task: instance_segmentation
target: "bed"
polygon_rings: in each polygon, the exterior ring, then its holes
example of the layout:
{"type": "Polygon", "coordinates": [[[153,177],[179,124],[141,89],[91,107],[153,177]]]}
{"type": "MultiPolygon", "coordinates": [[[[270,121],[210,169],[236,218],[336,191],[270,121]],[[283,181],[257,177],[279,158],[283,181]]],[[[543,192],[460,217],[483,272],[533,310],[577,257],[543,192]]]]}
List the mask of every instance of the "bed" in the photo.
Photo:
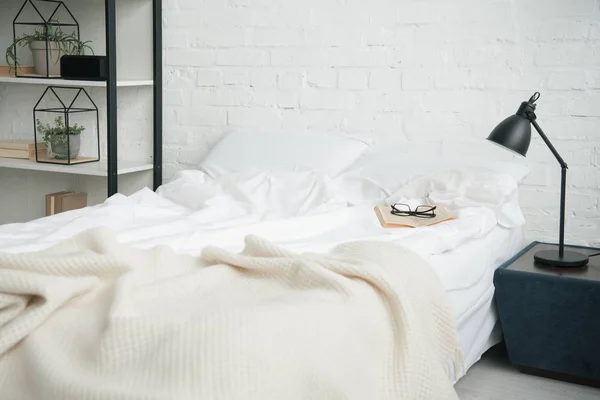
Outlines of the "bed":
{"type": "MultiPolygon", "coordinates": [[[[523,221],[517,201],[517,187],[528,171],[514,162],[498,164],[416,160],[386,152],[370,153],[370,144],[347,137],[298,136],[240,135],[231,134],[216,147],[197,170],[185,170],[156,192],[145,189],[131,196],[116,195],[103,204],[26,223],[0,226],[0,253],[16,256],[44,251],[95,229],[108,229],[118,243],[142,250],[164,245],[178,254],[198,257],[209,247],[217,246],[223,252],[238,254],[249,244],[245,240],[251,235],[295,254],[325,254],[346,243],[373,242],[396,245],[408,249],[427,263],[438,278],[455,325],[462,363],[460,370],[448,361],[450,383],[458,381],[483,353],[502,339],[493,301],[493,271],[523,247],[523,221]],[[432,202],[447,205],[456,215],[458,219],[435,226],[417,229],[385,229],[380,226],[373,210],[374,203],[415,203],[432,202]],[[341,153],[341,157],[331,157],[332,151],[341,153]]],[[[0,355],[0,363],[33,351],[35,340],[26,336],[0,355]]],[[[0,378],[0,388],[23,391],[23,399],[35,398],[35,391],[26,392],[27,382],[16,382],[0,378]]],[[[7,338],[6,327],[0,322],[0,343],[7,338]]],[[[205,398],[234,398],[222,393],[205,398]]],[[[164,398],[164,394],[152,396],[145,395],[138,398],[164,398]]],[[[25,370],[27,361],[19,360],[17,365],[25,370]]],[[[337,393],[328,398],[352,398],[337,393]]],[[[120,398],[113,392],[113,396],[88,398],[120,398]]],[[[417,398],[431,398],[424,394],[417,398]]]]}

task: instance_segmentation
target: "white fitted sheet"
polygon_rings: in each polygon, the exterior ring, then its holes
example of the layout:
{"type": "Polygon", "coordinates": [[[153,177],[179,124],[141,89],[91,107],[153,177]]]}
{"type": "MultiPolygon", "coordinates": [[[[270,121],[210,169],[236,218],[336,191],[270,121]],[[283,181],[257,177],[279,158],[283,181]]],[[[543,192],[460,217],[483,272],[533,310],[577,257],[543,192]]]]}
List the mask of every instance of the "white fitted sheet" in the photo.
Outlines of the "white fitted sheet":
{"type": "MultiPolygon", "coordinates": [[[[446,288],[457,323],[460,345],[464,355],[465,373],[490,348],[501,341],[502,337],[494,301],[494,293],[493,276],[496,269],[522,248],[523,242],[522,228],[505,229],[497,226],[484,237],[475,239],[452,251],[432,256],[430,261],[442,279],[443,285],[452,280],[442,278],[454,274],[463,274],[465,269],[479,272],[479,278],[462,287],[456,288],[446,288]]],[[[454,374],[455,382],[463,376],[454,374]]]]}

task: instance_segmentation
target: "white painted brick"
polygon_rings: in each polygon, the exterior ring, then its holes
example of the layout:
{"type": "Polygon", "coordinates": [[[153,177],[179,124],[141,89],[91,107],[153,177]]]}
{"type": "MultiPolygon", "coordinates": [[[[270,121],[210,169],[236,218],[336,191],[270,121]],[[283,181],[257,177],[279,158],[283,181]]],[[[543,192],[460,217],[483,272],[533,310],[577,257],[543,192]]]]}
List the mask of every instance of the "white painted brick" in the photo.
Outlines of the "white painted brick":
{"type": "Polygon", "coordinates": [[[163,101],[165,105],[170,106],[182,106],[189,105],[189,93],[178,90],[171,90],[167,89],[163,91],[163,101]]]}
{"type": "Polygon", "coordinates": [[[179,153],[179,159],[182,164],[191,165],[198,165],[202,161],[203,155],[199,152],[194,149],[182,149],[179,153]]]}
{"type": "Polygon", "coordinates": [[[249,43],[255,47],[282,47],[301,46],[306,42],[302,28],[268,28],[254,27],[249,30],[249,43]]]}
{"type": "Polygon", "coordinates": [[[532,163],[528,163],[528,167],[530,171],[529,175],[523,180],[523,185],[530,186],[534,186],[545,187],[552,184],[550,172],[550,166],[546,164],[532,163]]]}
{"type": "Polygon", "coordinates": [[[187,43],[187,34],[185,29],[177,28],[164,31],[163,38],[163,47],[166,49],[182,49],[186,47],[187,43]]]}
{"type": "Polygon", "coordinates": [[[264,50],[248,48],[238,48],[234,49],[219,49],[216,56],[216,61],[217,65],[230,66],[260,66],[269,64],[269,52],[264,50]]]}
{"type": "Polygon", "coordinates": [[[253,68],[250,73],[250,83],[252,87],[269,88],[273,88],[277,87],[277,70],[269,68],[262,67],[258,68],[253,68]]]}
{"type": "Polygon", "coordinates": [[[369,88],[374,89],[399,90],[401,87],[401,72],[396,69],[378,69],[376,70],[372,70],[369,75],[369,88]]]}
{"type": "Polygon", "coordinates": [[[307,109],[330,110],[349,110],[354,108],[356,99],[352,92],[327,89],[319,89],[307,88],[302,91],[300,97],[300,106],[307,109]]]}
{"type": "Polygon", "coordinates": [[[398,22],[401,24],[432,24],[440,22],[443,19],[440,11],[440,3],[428,1],[418,1],[420,2],[415,2],[409,7],[404,7],[398,11],[398,22]]]}
{"type": "Polygon", "coordinates": [[[276,128],[280,128],[282,125],[282,121],[281,110],[274,108],[261,108],[255,107],[251,108],[241,107],[227,109],[227,122],[229,126],[244,127],[253,127],[276,128]]]}
{"type": "Polygon", "coordinates": [[[546,134],[553,139],[589,140],[598,139],[600,136],[599,126],[600,128],[600,118],[596,117],[590,117],[586,116],[582,117],[578,117],[568,116],[563,114],[563,115],[548,117],[544,118],[543,122],[539,121],[546,134]]]}
{"type": "Polygon", "coordinates": [[[390,48],[404,47],[405,44],[414,42],[415,31],[416,27],[412,26],[397,26],[389,27],[377,25],[368,28],[364,33],[364,39],[368,47],[369,46],[380,46],[390,48]]]}
{"type": "Polygon", "coordinates": [[[508,68],[489,67],[489,68],[474,69],[469,75],[470,79],[468,86],[473,89],[492,89],[494,90],[510,88],[517,88],[517,76],[515,72],[508,68]]]}
{"type": "Polygon", "coordinates": [[[196,72],[193,68],[173,67],[166,67],[165,81],[164,85],[166,89],[188,89],[196,85],[196,72]]]}
{"type": "Polygon", "coordinates": [[[400,134],[400,133],[404,134],[403,123],[403,118],[400,112],[387,112],[385,113],[378,113],[375,118],[373,129],[378,135],[383,135],[392,137],[400,134]]]}
{"type": "Polygon", "coordinates": [[[246,45],[248,42],[249,28],[235,27],[228,28],[226,34],[211,27],[199,27],[197,28],[188,30],[188,40],[190,47],[195,48],[235,47],[246,45]]]}
{"type": "Polygon", "coordinates": [[[600,190],[600,169],[595,166],[585,165],[587,166],[571,166],[567,177],[567,181],[570,187],[578,189],[587,189],[600,190]]]}
{"type": "Polygon", "coordinates": [[[175,49],[173,50],[168,50],[164,51],[164,56],[166,65],[191,67],[202,66],[210,66],[215,64],[215,54],[213,50],[183,50],[175,49]]]}
{"type": "Polygon", "coordinates": [[[300,70],[291,69],[293,70],[286,69],[288,70],[283,70],[277,74],[277,86],[282,89],[299,89],[303,87],[305,79],[305,73],[300,70]]]}
{"type": "Polygon", "coordinates": [[[247,103],[253,106],[286,108],[297,108],[299,104],[299,96],[297,90],[277,89],[253,88],[252,89],[247,103]]]}
{"type": "Polygon", "coordinates": [[[309,110],[287,109],[283,111],[283,127],[284,131],[301,129],[304,130],[310,130],[333,131],[340,129],[342,122],[343,112],[330,110],[326,111],[320,110],[309,110]]]}
{"type": "Polygon", "coordinates": [[[550,74],[548,82],[548,88],[555,90],[582,90],[586,89],[588,85],[587,80],[586,71],[560,71],[562,72],[555,71],[550,74]]]}
{"type": "Polygon", "coordinates": [[[310,26],[307,28],[306,39],[306,44],[310,46],[339,47],[360,47],[362,42],[362,31],[360,26],[333,24],[327,24],[329,25],[315,26],[310,26]]]}
{"type": "Polygon", "coordinates": [[[324,55],[325,61],[325,65],[336,67],[374,67],[387,65],[388,55],[387,51],[378,48],[356,49],[334,48],[328,48],[324,55]]]}
{"type": "Polygon", "coordinates": [[[561,18],[583,16],[590,16],[597,8],[597,4],[596,0],[571,0],[566,2],[561,0],[528,0],[526,1],[519,1],[514,3],[516,13],[518,17],[529,21],[539,19],[543,20],[549,17],[557,17],[561,18]]]}
{"type": "MultiPolygon", "coordinates": [[[[176,146],[184,146],[188,144],[190,139],[190,131],[188,127],[174,126],[176,127],[171,127],[168,131],[164,136],[164,142],[167,146],[171,145],[176,146]]],[[[177,160],[166,161],[169,162],[176,162],[177,160]]]]}
{"type": "Polygon", "coordinates": [[[434,74],[434,88],[440,90],[450,90],[465,89],[469,88],[472,77],[471,71],[463,69],[451,68],[444,69],[437,69],[434,74]]]}
{"type": "Polygon", "coordinates": [[[337,88],[337,76],[338,74],[337,69],[331,68],[326,68],[314,69],[312,68],[307,70],[307,80],[308,86],[312,87],[321,88],[337,88]]]}
{"type": "Polygon", "coordinates": [[[433,87],[433,73],[431,70],[421,69],[416,70],[408,70],[403,72],[402,77],[402,90],[427,90],[433,87]]]}
{"type": "Polygon", "coordinates": [[[251,79],[250,78],[250,70],[245,67],[222,67],[223,83],[225,85],[243,85],[250,86],[251,79]]]}
{"type": "Polygon", "coordinates": [[[301,48],[297,49],[293,48],[278,48],[271,51],[271,63],[273,66],[288,67],[319,66],[323,64],[323,59],[324,57],[323,50],[318,48],[301,48]]]}
{"type": "Polygon", "coordinates": [[[369,71],[365,69],[340,69],[338,77],[339,78],[338,87],[342,89],[368,89],[369,71]]]}
{"type": "Polygon", "coordinates": [[[567,110],[570,115],[575,116],[587,116],[600,117],[600,94],[595,94],[582,97],[578,96],[571,99],[570,100],[567,105],[567,110]]]}
{"type": "Polygon", "coordinates": [[[403,131],[408,138],[415,139],[421,137],[434,137],[440,135],[458,137],[460,134],[464,136],[467,131],[466,122],[454,113],[446,112],[423,112],[421,113],[414,113],[405,117],[403,121],[403,131]]]}
{"type": "Polygon", "coordinates": [[[211,69],[199,69],[197,75],[197,86],[217,86],[223,84],[223,74],[221,70],[211,69]]]}
{"type": "Polygon", "coordinates": [[[192,92],[191,103],[194,107],[196,105],[205,106],[242,106],[249,105],[251,100],[251,92],[250,88],[239,87],[221,86],[222,87],[210,88],[200,88],[196,89],[192,92]]]}
{"type": "Polygon", "coordinates": [[[516,43],[517,34],[511,24],[492,24],[481,22],[471,22],[458,24],[448,23],[444,23],[419,26],[415,33],[415,43],[419,45],[424,44],[439,43],[466,43],[474,45],[504,43],[508,43],[512,44],[516,43]]]}
{"type": "Polygon", "coordinates": [[[163,162],[168,164],[171,163],[175,163],[181,161],[179,158],[179,153],[181,149],[180,147],[176,147],[172,148],[166,146],[163,150],[163,162]]]}
{"type": "Polygon", "coordinates": [[[368,132],[373,131],[375,124],[375,116],[373,112],[365,111],[358,112],[354,111],[345,114],[342,122],[342,126],[345,131],[352,132],[368,132]]]}
{"type": "Polygon", "coordinates": [[[530,21],[526,24],[522,24],[520,27],[525,38],[533,42],[540,43],[552,43],[568,41],[586,41],[590,34],[591,28],[591,24],[585,24],[580,21],[573,21],[556,19],[551,20],[537,21],[530,21]]]}
{"type": "Polygon", "coordinates": [[[213,126],[224,125],[225,121],[225,113],[223,109],[218,107],[181,107],[177,112],[177,119],[180,125],[185,126],[213,126]]]}

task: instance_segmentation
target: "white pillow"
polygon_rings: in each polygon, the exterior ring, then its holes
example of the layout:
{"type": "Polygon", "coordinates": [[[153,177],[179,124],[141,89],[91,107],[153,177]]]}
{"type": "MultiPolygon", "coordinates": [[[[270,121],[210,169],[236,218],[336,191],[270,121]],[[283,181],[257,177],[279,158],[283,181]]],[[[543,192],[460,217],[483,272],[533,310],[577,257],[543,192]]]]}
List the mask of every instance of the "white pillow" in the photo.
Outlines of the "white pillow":
{"type": "Polygon", "coordinates": [[[250,169],[244,172],[228,174],[215,179],[208,177],[203,171],[189,170],[179,172],[172,181],[160,187],[157,192],[160,196],[192,210],[199,210],[213,208],[213,215],[215,208],[223,208],[234,217],[246,214],[260,214],[261,219],[278,219],[317,214],[346,207],[346,202],[334,190],[332,180],[316,172],[269,172],[250,169]]]}
{"type": "Polygon", "coordinates": [[[242,172],[251,168],[263,171],[285,171],[289,172],[306,171],[315,171],[330,177],[335,177],[345,170],[371,148],[369,142],[346,136],[307,132],[297,133],[256,132],[252,133],[233,132],[228,134],[215,146],[201,163],[200,168],[210,176],[214,178],[231,173],[242,172]]]}
{"type": "Polygon", "coordinates": [[[385,199],[414,177],[439,171],[443,172],[453,168],[483,168],[498,173],[507,174],[520,184],[528,174],[530,170],[525,166],[515,162],[491,161],[480,159],[473,159],[468,161],[449,158],[427,157],[401,154],[395,148],[371,153],[362,158],[336,178],[336,183],[340,191],[343,192],[350,204],[371,203],[385,199]]]}
{"type": "Polygon", "coordinates": [[[489,168],[468,166],[459,168],[451,168],[443,171],[441,170],[416,176],[400,188],[386,200],[387,205],[399,202],[412,205],[437,203],[442,204],[451,210],[456,210],[471,207],[484,207],[493,210],[500,225],[509,228],[523,225],[525,221],[518,203],[518,183],[512,176],[506,173],[493,171],[489,168]]]}

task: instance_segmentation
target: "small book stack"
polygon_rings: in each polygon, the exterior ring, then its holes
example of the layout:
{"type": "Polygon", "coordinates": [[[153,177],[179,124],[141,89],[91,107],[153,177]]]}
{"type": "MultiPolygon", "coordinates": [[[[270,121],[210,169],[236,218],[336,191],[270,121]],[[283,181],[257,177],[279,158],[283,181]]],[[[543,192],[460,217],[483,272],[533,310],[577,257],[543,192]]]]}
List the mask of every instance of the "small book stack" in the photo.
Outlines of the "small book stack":
{"type": "Polygon", "coordinates": [[[49,216],[72,210],[80,209],[87,206],[87,193],[81,193],[64,191],[62,192],[52,193],[46,195],[46,216],[49,216]]]}
{"type": "Polygon", "coordinates": [[[377,205],[374,210],[382,227],[387,228],[415,228],[429,226],[455,219],[455,216],[446,208],[440,205],[436,205],[437,207],[435,211],[435,217],[431,218],[423,218],[415,216],[402,216],[391,214],[392,208],[389,206],[385,206],[377,205]]]}
{"type": "MultiPolygon", "coordinates": [[[[12,158],[23,159],[36,160],[36,145],[33,141],[23,140],[13,140],[9,141],[0,141],[0,157],[5,158],[12,158]]],[[[43,158],[47,156],[47,148],[45,144],[40,142],[37,146],[39,157],[43,158]]]]}

